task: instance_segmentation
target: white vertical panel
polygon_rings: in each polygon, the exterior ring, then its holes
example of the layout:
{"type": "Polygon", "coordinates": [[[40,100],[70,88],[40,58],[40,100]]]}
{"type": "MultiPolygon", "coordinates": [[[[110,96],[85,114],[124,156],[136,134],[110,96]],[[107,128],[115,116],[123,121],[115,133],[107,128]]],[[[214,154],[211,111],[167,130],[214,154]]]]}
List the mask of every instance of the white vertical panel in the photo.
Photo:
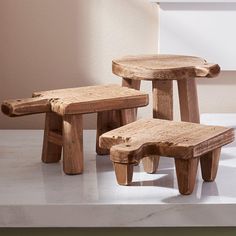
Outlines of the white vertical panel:
{"type": "Polygon", "coordinates": [[[205,58],[209,61],[220,64],[223,70],[236,70],[236,3],[160,3],[160,53],[183,54],[200,56],[205,58]]]}

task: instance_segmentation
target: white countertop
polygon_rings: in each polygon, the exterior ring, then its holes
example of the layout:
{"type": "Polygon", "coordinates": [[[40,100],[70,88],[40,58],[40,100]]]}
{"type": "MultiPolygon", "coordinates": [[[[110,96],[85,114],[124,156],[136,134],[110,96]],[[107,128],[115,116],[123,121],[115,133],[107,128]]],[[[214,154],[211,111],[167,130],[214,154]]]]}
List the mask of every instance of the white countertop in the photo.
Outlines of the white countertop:
{"type": "Polygon", "coordinates": [[[116,181],[111,162],[107,156],[95,156],[95,131],[84,131],[85,170],[83,175],[67,176],[63,174],[60,163],[52,164],[43,164],[40,160],[42,140],[42,131],[18,130],[0,130],[0,227],[113,227],[150,226],[154,227],[173,226],[236,226],[236,143],[225,147],[222,152],[219,170],[216,182],[212,183],[203,183],[199,173],[194,193],[190,196],[181,196],[178,191],[173,159],[161,158],[159,170],[156,174],[151,175],[144,173],[142,167],[136,167],[132,186],[119,186],[116,181]]]}

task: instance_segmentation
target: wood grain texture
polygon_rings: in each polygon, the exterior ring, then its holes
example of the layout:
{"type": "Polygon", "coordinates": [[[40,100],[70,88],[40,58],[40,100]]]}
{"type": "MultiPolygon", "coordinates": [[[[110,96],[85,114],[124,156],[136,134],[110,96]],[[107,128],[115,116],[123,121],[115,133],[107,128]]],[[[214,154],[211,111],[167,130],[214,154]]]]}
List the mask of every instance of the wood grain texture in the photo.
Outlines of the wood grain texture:
{"type": "Polygon", "coordinates": [[[168,120],[173,120],[173,81],[155,80],[152,81],[153,93],[153,118],[163,119],[168,120]]]}
{"type": "Polygon", "coordinates": [[[50,103],[48,99],[43,97],[37,97],[35,98],[13,99],[3,101],[2,106],[1,104],[1,109],[4,114],[7,115],[11,117],[28,115],[32,114],[43,113],[51,111],[51,107],[50,103]]]}
{"type": "Polygon", "coordinates": [[[64,116],[63,117],[63,169],[65,173],[69,175],[80,174],[83,172],[83,124],[82,115],[66,115],[64,116]]]}
{"type": "Polygon", "coordinates": [[[211,64],[207,63],[204,59],[196,57],[189,56],[175,55],[140,55],[136,56],[128,56],[118,59],[113,60],[112,67],[113,73],[121,77],[138,80],[176,80],[187,79],[197,77],[214,77],[218,75],[220,71],[219,65],[215,64],[211,64]]]}
{"type": "Polygon", "coordinates": [[[100,148],[99,145],[99,137],[104,133],[117,128],[121,126],[121,111],[117,110],[113,110],[109,111],[97,112],[97,125],[96,144],[96,153],[99,155],[109,155],[110,151],[109,149],[100,148]]]}
{"type": "Polygon", "coordinates": [[[128,185],[132,182],[133,172],[133,167],[132,163],[131,165],[117,163],[113,163],[113,165],[115,172],[117,181],[119,185],[128,185]]]}
{"type": "Polygon", "coordinates": [[[61,157],[62,147],[62,118],[56,114],[51,112],[47,112],[45,118],[44,138],[43,141],[42,158],[42,162],[47,163],[54,163],[60,161],[61,157]],[[57,137],[54,136],[54,134],[57,134],[57,137]]]}
{"type": "Polygon", "coordinates": [[[215,180],[217,174],[219,163],[220,156],[221,152],[221,148],[218,148],[202,156],[201,157],[201,166],[202,176],[203,180],[207,182],[211,182],[215,180]]]}
{"type": "Polygon", "coordinates": [[[2,106],[2,110],[6,115],[11,116],[27,115],[30,114],[52,111],[60,115],[71,114],[80,114],[91,113],[108,110],[117,110],[122,109],[140,107],[148,105],[148,94],[136,90],[123,87],[116,85],[99,85],[97,86],[93,86],[74,88],[63,89],[38,92],[33,93],[33,98],[30,98],[22,100],[19,99],[15,100],[7,100],[3,102],[2,106]]]}
{"type": "Polygon", "coordinates": [[[193,192],[196,180],[196,177],[198,168],[199,158],[196,158],[187,160],[179,159],[175,159],[175,165],[177,178],[179,190],[180,193],[184,195],[188,195],[192,193],[193,192]]]}
{"type": "MultiPolygon", "coordinates": [[[[171,80],[153,80],[152,82],[153,102],[153,118],[156,118],[168,120],[173,120],[173,81],[171,80]]],[[[158,167],[159,159],[161,158],[158,156],[153,156],[144,157],[142,160],[145,172],[150,173],[150,174],[155,173],[158,167]]]]}
{"type": "MultiPolygon", "coordinates": [[[[135,109],[123,109],[121,114],[122,114],[123,125],[135,121],[137,118],[137,108],[133,108],[135,109]]],[[[123,78],[122,81],[122,87],[124,87],[131,88],[136,90],[140,90],[141,81],[137,80],[127,79],[129,78],[123,78]]]]}
{"type": "Polygon", "coordinates": [[[100,137],[100,147],[105,148],[110,148],[111,158],[112,162],[127,163],[138,163],[144,156],[157,155],[185,159],[189,159],[201,156],[233,141],[234,139],[234,129],[216,126],[209,126],[185,122],[178,122],[155,119],[142,119],[104,134],[100,137]]]}
{"type": "Polygon", "coordinates": [[[178,80],[178,86],[179,98],[180,108],[181,120],[183,121],[195,123],[200,123],[200,119],[198,102],[197,89],[195,77],[190,79],[178,80]]]}

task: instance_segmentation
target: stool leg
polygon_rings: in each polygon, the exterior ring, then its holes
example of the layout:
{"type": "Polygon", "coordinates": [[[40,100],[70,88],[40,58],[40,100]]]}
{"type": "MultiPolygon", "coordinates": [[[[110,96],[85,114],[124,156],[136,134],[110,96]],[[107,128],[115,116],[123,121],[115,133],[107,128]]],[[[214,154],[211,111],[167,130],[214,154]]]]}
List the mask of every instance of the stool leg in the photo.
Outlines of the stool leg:
{"type": "Polygon", "coordinates": [[[197,89],[195,77],[190,79],[178,80],[178,85],[179,99],[181,116],[181,120],[183,121],[195,123],[200,123],[199,112],[198,102],[197,89]]]}
{"type": "Polygon", "coordinates": [[[218,148],[202,156],[200,160],[201,160],[201,166],[202,176],[203,180],[207,182],[211,182],[215,180],[219,164],[220,155],[221,151],[221,148],[218,148]]]}
{"type": "Polygon", "coordinates": [[[97,115],[97,126],[96,145],[96,153],[99,155],[109,155],[109,151],[108,149],[104,149],[99,147],[99,137],[104,133],[116,128],[120,127],[121,125],[120,111],[116,110],[111,110],[113,111],[108,111],[98,112],[97,115]]]}
{"type": "MultiPolygon", "coordinates": [[[[141,81],[139,80],[134,80],[126,78],[123,78],[122,81],[122,87],[126,87],[131,88],[138,90],[140,90],[141,81]]],[[[124,124],[130,123],[129,120],[131,120],[131,122],[135,121],[137,118],[137,108],[133,108],[135,109],[126,109],[122,111],[123,115],[123,117],[127,117],[125,118],[124,118],[127,122],[124,124]]]]}
{"type": "MultiPolygon", "coordinates": [[[[156,118],[169,120],[173,120],[173,81],[171,80],[154,80],[153,82],[152,80],[153,92],[153,118],[156,118]]],[[[144,157],[142,160],[145,172],[150,173],[155,173],[158,167],[159,161],[159,156],[150,156],[148,157],[144,157]]]]}
{"type": "Polygon", "coordinates": [[[61,134],[62,132],[62,117],[53,112],[50,112],[46,113],[45,121],[44,136],[43,144],[42,157],[42,162],[47,163],[54,163],[60,161],[61,157],[62,146],[60,145],[58,145],[49,141],[49,135],[50,131],[53,131],[61,134]]]}
{"type": "Polygon", "coordinates": [[[132,182],[133,172],[133,165],[131,164],[125,164],[117,163],[113,162],[113,166],[115,171],[117,181],[119,185],[128,185],[132,182]]]}
{"type": "Polygon", "coordinates": [[[184,195],[188,195],[192,193],[193,192],[196,180],[197,170],[198,168],[199,158],[191,159],[186,160],[182,159],[175,158],[175,163],[177,178],[178,182],[179,192],[184,195]]]}
{"type": "Polygon", "coordinates": [[[83,172],[83,124],[82,115],[65,115],[63,118],[63,169],[65,173],[71,175],[75,174],[79,174],[83,172]]]}
{"type": "Polygon", "coordinates": [[[153,92],[153,118],[163,119],[168,120],[173,120],[173,81],[171,80],[154,80],[153,82],[152,80],[153,92]]]}

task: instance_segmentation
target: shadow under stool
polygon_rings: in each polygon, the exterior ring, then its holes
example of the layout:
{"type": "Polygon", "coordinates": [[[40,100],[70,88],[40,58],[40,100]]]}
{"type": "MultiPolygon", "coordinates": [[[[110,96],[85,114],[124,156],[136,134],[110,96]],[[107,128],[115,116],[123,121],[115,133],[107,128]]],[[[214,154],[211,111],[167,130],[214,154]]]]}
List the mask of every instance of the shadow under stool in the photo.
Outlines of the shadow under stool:
{"type": "Polygon", "coordinates": [[[53,90],[33,93],[32,98],[8,100],[3,102],[1,108],[3,113],[11,117],[27,115],[39,113],[46,113],[44,133],[44,137],[42,155],[42,161],[45,163],[52,163],[60,161],[62,149],[63,146],[63,169],[66,174],[79,174],[83,172],[83,114],[94,113],[98,113],[97,120],[97,139],[96,150],[98,154],[105,154],[110,153],[108,149],[99,148],[98,139],[101,134],[110,130],[134,121],[134,117],[129,115],[129,109],[145,106],[148,104],[148,94],[132,89],[122,87],[118,85],[102,85],[98,86],[93,86],[74,88],[53,90]]]}
{"type": "MultiPolygon", "coordinates": [[[[153,105],[153,118],[156,118],[169,120],[173,120],[173,80],[177,80],[178,88],[181,119],[183,121],[195,123],[200,123],[197,90],[195,77],[199,77],[204,78],[217,76],[220,72],[220,67],[216,64],[209,64],[203,59],[198,57],[175,55],[142,55],[138,56],[128,56],[118,59],[114,59],[112,63],[112,69],[114,74],[122,78],[122,86],[132,88],[139,90],[141,81],[144,80],[152,81],[153,105]]],[[[143,159],[144,170],[148,173],[155,173],[158,166],[159,160],[159,156],[148,156],[143,159]]],[[[132,113],[136,116],[136,110],[132,113]]]]}

